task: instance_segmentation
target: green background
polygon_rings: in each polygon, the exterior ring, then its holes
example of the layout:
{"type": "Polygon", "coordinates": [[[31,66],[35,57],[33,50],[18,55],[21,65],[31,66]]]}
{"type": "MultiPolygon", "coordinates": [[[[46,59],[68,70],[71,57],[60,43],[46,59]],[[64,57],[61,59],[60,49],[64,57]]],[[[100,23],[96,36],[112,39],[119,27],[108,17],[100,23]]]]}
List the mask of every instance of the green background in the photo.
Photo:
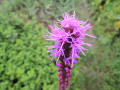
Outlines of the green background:
{"type": "Polygon", "coordinates": [[[78,18],[82,20],[88,20],[92,24],[94,30],[87,33],[95,35],[98,39],[93,39],[85,38],[86,42],[89,42],[93,44],[93,47],[86,52],[87,56],[84,56],[80,54],[81,58],[80,58],[72,71],[72,75],[70,83],[68,90],[120,90],[120,0],[0,0],[0,90],[58,90],[58,76],[57,67],[54,62],[50,61],[52,57],[48,57],[47,49],[44,47],[53,44],[53,42],[48,42],[42,37],[43,33],[49,30],[48,24],[52,24],[53,21],[57,19],[62,19],[61,15],[65,12],[73,13],[71,12],[75,11],[78,18]]]}

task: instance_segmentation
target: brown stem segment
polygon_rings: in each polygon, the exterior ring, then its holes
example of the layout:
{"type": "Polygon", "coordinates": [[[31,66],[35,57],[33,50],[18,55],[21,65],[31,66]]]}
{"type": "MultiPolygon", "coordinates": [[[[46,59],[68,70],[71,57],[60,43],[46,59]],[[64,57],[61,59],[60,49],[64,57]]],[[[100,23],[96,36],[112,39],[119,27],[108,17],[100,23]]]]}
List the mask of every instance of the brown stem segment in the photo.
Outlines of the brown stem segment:
{"type": "Polygon", "coordinates": [[[71,73],[71,69],[70,66],[64,64],[63,60],[60,64],[61,64],[61,67],[58,67],[59,77],[59,90],[66,90],[66,89],[69,85],[71,73]]]}

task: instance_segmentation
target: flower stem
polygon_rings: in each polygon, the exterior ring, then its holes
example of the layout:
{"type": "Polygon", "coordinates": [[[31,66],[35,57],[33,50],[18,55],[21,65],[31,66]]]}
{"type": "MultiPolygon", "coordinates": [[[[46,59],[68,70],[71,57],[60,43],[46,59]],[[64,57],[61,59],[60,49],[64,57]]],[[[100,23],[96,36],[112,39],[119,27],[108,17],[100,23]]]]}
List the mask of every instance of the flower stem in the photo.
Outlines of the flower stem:
{"type": "Polygon", "coordinates": [[[63,62],[59,63],[62,65],[59,67],[58,66],[59,78],[59,90],[66,90],[66,89],[69,85],[70,78],[71,74],[71,70],[70,66],[66,65],[65,64],[63,61],[64,60],[60,60],[63,62]]]}

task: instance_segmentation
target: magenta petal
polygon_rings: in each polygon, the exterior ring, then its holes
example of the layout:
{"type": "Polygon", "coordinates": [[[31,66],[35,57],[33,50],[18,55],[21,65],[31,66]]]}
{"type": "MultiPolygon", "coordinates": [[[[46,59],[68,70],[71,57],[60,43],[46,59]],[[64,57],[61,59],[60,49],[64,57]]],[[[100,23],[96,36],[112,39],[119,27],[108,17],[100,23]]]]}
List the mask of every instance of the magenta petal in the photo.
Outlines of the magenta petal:
{"type": "Polygon", "coordinates": [[[56,63],[56,66],[61,67],[62,67],[61,63],[56,63]]]}

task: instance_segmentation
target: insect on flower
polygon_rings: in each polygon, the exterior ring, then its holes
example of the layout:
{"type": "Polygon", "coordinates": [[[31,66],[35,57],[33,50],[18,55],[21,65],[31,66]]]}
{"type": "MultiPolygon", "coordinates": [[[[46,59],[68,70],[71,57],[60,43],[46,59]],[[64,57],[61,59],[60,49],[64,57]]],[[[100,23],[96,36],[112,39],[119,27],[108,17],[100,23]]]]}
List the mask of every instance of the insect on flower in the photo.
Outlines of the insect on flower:
{"type": "Polygon", "coordinates": [[[83,52],[88,49],[84,48],[85,45],[90,47],[93,44],[86,43],[84,42],[84,38],[87,36],[92,38],[96,38],[95,36],[89,35],[86,32],[93,26],[86,21],[82,21],[76,18],[75,16],[75,12],[71,15],[70,15],[67,13],[63,14],[63,20],[57,20],[52,27],[50,24],[49,26],[52,31],[53,32],[48,32],[48,33],[45,37],[46,40],[54,41],[54,45],[50,46],[49,47],[49,51],[53,57],[53,61],[56,57],[57,58],[56,63],[57,67],[58,65],[59,79],[59,90],[64,90],[69,86],[69,82],[71,74],[72,74],[71,70],[73,67],[77,62],[76,58],[80,58],[79,54],[82,53],[83,55],[87,55],[83,52]]]}

